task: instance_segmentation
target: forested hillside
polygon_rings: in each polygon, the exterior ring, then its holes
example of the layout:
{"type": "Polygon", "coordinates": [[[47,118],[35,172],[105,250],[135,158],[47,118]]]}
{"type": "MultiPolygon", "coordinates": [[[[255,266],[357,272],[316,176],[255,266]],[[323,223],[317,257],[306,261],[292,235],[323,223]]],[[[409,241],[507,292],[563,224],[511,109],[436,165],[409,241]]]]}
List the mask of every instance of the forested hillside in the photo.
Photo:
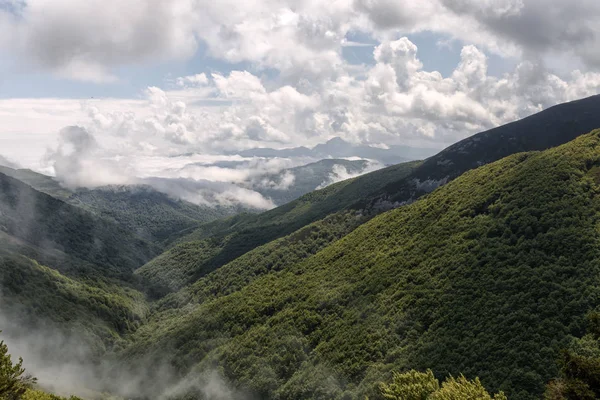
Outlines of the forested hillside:
{"type": "Polygon", "coordinates": [[[94,264],[114,267],[122,271],[131,271],[155,255],[158,249],[151,244],[113,222],[105,220],[34,189],[18,180],[0,173],[0,230],[36,246],[43,248],[56,249],[94,264]]]}
{"type": "Polygon", "coordinates": [[[235,207],[209,206],[199,206],[183,200],[174,198],[145,185],[137,185],[105,186],[93,189],[81,188],[71,190],[63,187],[58,181],[51,177],[26,169],[16,169],[0,166],[0,173],[15,178],[37,190],[70,204],[84,209],[98,216],[116,223],[142,237],[159,245],[167,239],[173,240],[177,238],[180,231],[196,227],[200,224],[231,215],[238,211],[235,207]]]}
{"type": "Polygon", "coordinates": [[[469,172],[411,205],[382,214],[313,255],[269,270],[270,261],[244,278],[242,270],[251,260],[236,267],[237,274],[208,275],[195,283],[196,293],[180,305],[167,297],[148,322],[134,334],[133,347],[125,353],[130,357],[150,351],[157,354],[168,348],[173,361],[180,369],[217,367],[238,386],[262,396],[282,399],[359,397],[380,398],[375,384],[393,370],[431,368],[437,376],[464,373],[467,377],[479,376],[491,391],[503,390],[511,399],[539,399],[547,382],[558,373],[555,361],[571,335],[581,336],[585,330],[585,313],[598,306],[600,239],[597,229],[600,207],[600,139],[597,131],[558,148],[538,153],[521,153],[469,172]]]}
{"type": "MultiPolygon", "coordinates": [[[[0,173],[0,316],[14,325],[4,331],[18,338],[19,327],[81,331],[93,363],[110,360],[110,379],[94,382],[94,390],[148,398],[175,383],[178,389],[168,398],[196,398],[198,387],[179,386],[192,377],[218,376],[231,392],[259,398],[294,399],[380,399],[407,379],[420,379],[434,393],[457,390],[503,392],[511,399],[535,399],[545,391],[556,394],[572,383],[573,372],[557,362],[561,348],[573,349],[573,338],[585,335],[587,313],[599,307],[599,281],[600,141],[598,130],[558,147],[545,149],[569,141],[594,124],[600,127],[600,114],[590,111],[599,106],[600,96],[553,108],[522,121],[472,137],[427,160],[396,165],[315,191],[287,204],[261,214],[242,214],[197,225],[203,217],[195,208],[143,187],[79,191],[68,194],[43,177],[23,170],[6,170],[12,177],[0,173]],[[141,365],[145,375],[121,393],[124,383],[115,376],[141,365]],[[436,379],[424,374],[397,375],[409,370],[424,371],[431,369],[436,379]],[[28,181],[51,195],[36,190],[18,179],[28,181]]],[[[577,358],[590,354],[573,350],[577,358]]]]}
{"type": "Polygon", "coordinates": [[[134,329],[140,324],[148,309],[144,293],[148,286],[131,273],[158,253],[158,248],[118,225],[38,191],[13,178],[0,174],[0,309],[0,315],[31,330],[38,324],[47,324],[66,329],[73,325],[79,326],[85,339],[91,346],[110,347],[122,340],[121,335],[134,329]]]}
{"type": "Polygon", "coordinates": [[[600,95],[556,106],[522,120],[475,135],[456,144],[423,162],[418,161],[400,164],[386,168],[312,192],[278,208],[256,215],[244,214],[207,223],[188,235],[178,239],[179,246],[171,249],[139,271],[141,275],[172,288],[178,288],[254,249],[273,240],[283,237],[309,224],[320,220],[331,214],[348,211],[358,213],[364,221],[387,210],[412,202],[469,170],[519,152],[545,149],[565,143],[600,126],[600,95]]]}

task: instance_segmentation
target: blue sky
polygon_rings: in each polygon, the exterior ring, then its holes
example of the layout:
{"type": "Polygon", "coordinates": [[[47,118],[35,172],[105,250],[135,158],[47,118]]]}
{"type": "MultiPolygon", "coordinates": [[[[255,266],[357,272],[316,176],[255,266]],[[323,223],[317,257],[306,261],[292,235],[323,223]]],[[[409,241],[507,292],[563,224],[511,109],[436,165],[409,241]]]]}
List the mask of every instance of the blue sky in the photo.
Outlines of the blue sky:
{"type": "MultiPolygon", "coordinates": [[[[211,57],[206,45],[200,42],[196,53],[189,59],[164,62],[125,65],[114,70],[118,81],[110,83],[85,82],[58,77],[48,71],[32,69],[25,67],[16,60],[8,61],[12,58],[9,52],[4,54],[0,63],[0,98],[31,98],[43,97],[80,99],[92,97],[129,98],[139,97],[141,92],[149,86],[162,86],[174,77],[186,76],[201,73],[217,72],[227,74],[234,70],[258,71],[248,62],[230,63],[211,57]]],[[[419,57],[426,71],[438,71],[445,77],[449,76],[460,61],[461,42],[453,40],[447,36],[429,32],[424,32],[406,36],[419,48],[419,57]]],[[[377,42],[365,35],[349,34],[346,39],[365,45],[344,47],[342,53],[345,60],[351,64],[374,64],[373,51],[377,42]]],[[[516,61],[489,54],[489,75],[499,76],[510,71],[514,68],[516,61]]]]}

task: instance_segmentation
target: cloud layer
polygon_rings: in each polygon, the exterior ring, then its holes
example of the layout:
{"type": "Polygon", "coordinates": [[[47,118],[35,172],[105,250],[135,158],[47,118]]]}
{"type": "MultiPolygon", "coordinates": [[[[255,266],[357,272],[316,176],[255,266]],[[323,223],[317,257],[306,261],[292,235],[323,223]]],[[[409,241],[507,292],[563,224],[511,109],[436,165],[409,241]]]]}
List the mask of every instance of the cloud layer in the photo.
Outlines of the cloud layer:
{"type": "Polygon", "coordinates": [[[258,147],[280,148],[315,145],[337,136],[352,143],[379,146],[406,144],[440,148],[477,132],[530,115],[552,105],[598,93],[600,88],[600,24],[600,4],[594,0],[338,0],[334,1],[294,0],[209,1],[205,0],[133,0],[126,3],[115,0],[92,0],[75,3],[64,0],[7,0],[0,8],[0,52],[17,65],[69,79],[106,83],[118,79],[122,67],[144,65],[150,68],[165,61],[190,59],[201,47],[211,59],[219,60],[221,68],[204,68],[186,76],[167,76],[162,84],[147,87],[136,99],[119,100],[13,99],[0,100],[0,120],[5,134],[0,137],[1,153],[21,164],[56,173],[68,185],[124,183],[149,177],[191,179],[201,182],[238,183],[268,172],[298,165],[299,160],[259,160],[244,168],[220,168],[207,162],[174,169],[171,165],[181,154],[203,154],[204,160],[237,161],[217,156],[258,147]],[[408,38],[419,31],[431,33],[452,48],[460,49],[460,60],[452,71],[443,73],[424,66],[418,46],[408,38]],[[373,43],[371,55],[358,65],[349,63],[342,49],[366,45],[361,40],[373,43]],[[506,60],[515,67],[501,75],[489,73],[490,55],[506,60]],[[33,162],[49,146],[44,166],[33,162]]]}
{"type": "Polygon", "coordinates": [[[124,3],[117,0],[92,0],[74,3],[66,0],[7,0],[0,10],[0,31],[4,44],[37,67],[49,69],[59,74],[77,79],[98,81],[115,79],[111,72],[118,66],[143,62],[191,57],[200,44],[207,46],[212,56],[234,63],[248,61],[262,68],[276,69],[289,78],[332,78],[343,61],[340,55],[340,47],[349,32],[361,31],[380,39],[400,34],[428,31],[435,32],[502,54],[532,57],[541,57],[558,52],[568,54],[589,66],[599,67],[600,28],[596,22],[600,14],[600,6],[596,0],[430,0],[341,0],[326,2],[311,0],[260,0],[240,1],[176,0],[167,2],[155,0],[134,0],[124,3]]]}

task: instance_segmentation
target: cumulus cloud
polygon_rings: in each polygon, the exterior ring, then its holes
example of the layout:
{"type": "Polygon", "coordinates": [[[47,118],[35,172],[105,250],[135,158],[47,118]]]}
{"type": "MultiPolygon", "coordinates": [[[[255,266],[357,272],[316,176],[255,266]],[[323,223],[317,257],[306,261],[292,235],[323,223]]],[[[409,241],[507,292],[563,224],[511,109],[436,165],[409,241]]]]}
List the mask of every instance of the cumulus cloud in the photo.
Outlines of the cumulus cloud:
{"type": "Polygon", "coordinates": [[[176,81],[177,85],[182,87],[193,86],[199,86],[208,84],[208,79],[206,73],[201,73],[199,74],[191,75],[177,78],[176,81]]]}
{"type": "Polygon", "coordinates": [[[67,187],[73,188],[82,187],[94,187],[103,185],[132,183],[127,174],[127,169],[123,170],[123,165],[119,166],[119,160],[110,158],[105,155],[95,139],[85,128],[77,126],[70,126],[62,129],[59,134],[59,141],[58,146],[47,154],[47,161],[53,168],[57,179],[67,187]]]}
{"type": "MultiPolygon", "coordinates": [[[[166,158],[182,154],[218,155],[259,147],[280,148],[315,145],[337,136],[353,144],[410,144],[441,147],[480,131],[524,117],[555,104],[595,94],[600,90],[598,57],[600,4],[594,0],[578,0],[568,3],[556,0],[343,0],[331,2],[279,0],[225,1],[191,0],[134,0],[126,4],[112,0],[90,0],[77,5],[67,1],[28,0],[11,2],[0,10],[0,46],[22,65],[30,65],[62,76],[100,82],[117,78],[115,72],[120,66],[191,57],[200,43],[208,56],[226,63],[223,71],[207,69],[181,77],[169,77],[163,85],[149,86],[136,100],[0,100],[0,117],[11,138],[0,137],[1,147],[22,153],[14,158],[30,167],[32,158],[53,139],[62,143],[47,154],[48,164],[67,186],[127,182],[133,177],[150,177],[138,164],[154,159],[157,165],[168,165],[166,158]],[[434,32],[462,47],[459,64],[448,74],[425,68],[416,45],[405,34],[425,31],[434,32]],[[375,43],[371,61],[362,65],[351,65],[343,58],[342,47],[353,44],[354,32],[375,43]],[[489,52],[513,57],[514,69],[500,76],[489,74],[489,52]],[[549,58],[570,60],[580,67],[566,73],[557,72],[547,66],[549,58]],[[77,125],[81,130],[69,128],[57,135],[61,127],[77,125]],[[26,151],[21,149],[26,141],[32,142],[26,151]],[[85,142],[86,132],[94,141],[85,142]]],[[[259,161],[239,168],[221,168],[203,163],[173,169],[157,167],[155,177],[183,178],[198,181],[237,183],[251,180],[269,164],[259,161]]]]}
{"type": "Polygon", "coordinates": [[[116,80],[112,68],[125,64],[191,56],[195,52],[197,44],[191,28],[194,19],[190,13],[192,2],[185,0],[169,2],[149,0],[133,0],[125,3],[117,0],[74,2],[66,0],[49,1],[41,0],[27,0],[22,7],[0,11],[3,31],[10,39],[3,45],[8,46],[23,59],[27,60],[35,67],[50,70],[61,76],[81,80],[103,82],[116,80]]]}
{"type": "MultiPolygon", "coordinates": [[[[594,0],[432,0],[343,0],[332,2],[318,2],[310,0],[264,0],[240,1],[176,0],[167,2],[152,0],[134,0],[124,3],[117,0],[91,0],[74,4],[69,1],[26,0],[9,2],[14,6],[0,9],[0,45],[11,49],[21,60],[70,78],[100,82],[116,79],[114,71],[118,66],[192,57],[201,41],[206,46],[211,56],[230,63],[249,62],[258,70],[277,69],[282,79],[297,85],[318,86],[322,81],[337,78],[344,64],[341,49],[348,42],[347,35],[358,30],[380,39],[395,38],[399,35],[425,31],[434,32],[504,55],[538,57],[553,53],[570,54],[589,66],[600,67],[600,57],[595,50],[600,44],[600,29],[596,22],[600,14],[600,4],[594,0]]],[[[187,83],[204,83],[203,75],[196,75],[197,81],[187,83]]]]}

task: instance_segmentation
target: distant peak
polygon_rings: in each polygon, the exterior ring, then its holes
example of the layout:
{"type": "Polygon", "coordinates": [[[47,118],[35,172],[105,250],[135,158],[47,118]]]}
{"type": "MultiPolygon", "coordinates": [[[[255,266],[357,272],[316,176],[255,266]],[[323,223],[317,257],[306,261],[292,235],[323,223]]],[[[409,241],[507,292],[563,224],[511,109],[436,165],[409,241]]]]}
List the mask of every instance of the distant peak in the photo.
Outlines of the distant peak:
{"type": "Polygon", "coordinates": [[[343,139],[339,137],[335,137],[331,139],[330,139],[325,143],[329,144],[348,144],[348,142],[343,139]]]}

